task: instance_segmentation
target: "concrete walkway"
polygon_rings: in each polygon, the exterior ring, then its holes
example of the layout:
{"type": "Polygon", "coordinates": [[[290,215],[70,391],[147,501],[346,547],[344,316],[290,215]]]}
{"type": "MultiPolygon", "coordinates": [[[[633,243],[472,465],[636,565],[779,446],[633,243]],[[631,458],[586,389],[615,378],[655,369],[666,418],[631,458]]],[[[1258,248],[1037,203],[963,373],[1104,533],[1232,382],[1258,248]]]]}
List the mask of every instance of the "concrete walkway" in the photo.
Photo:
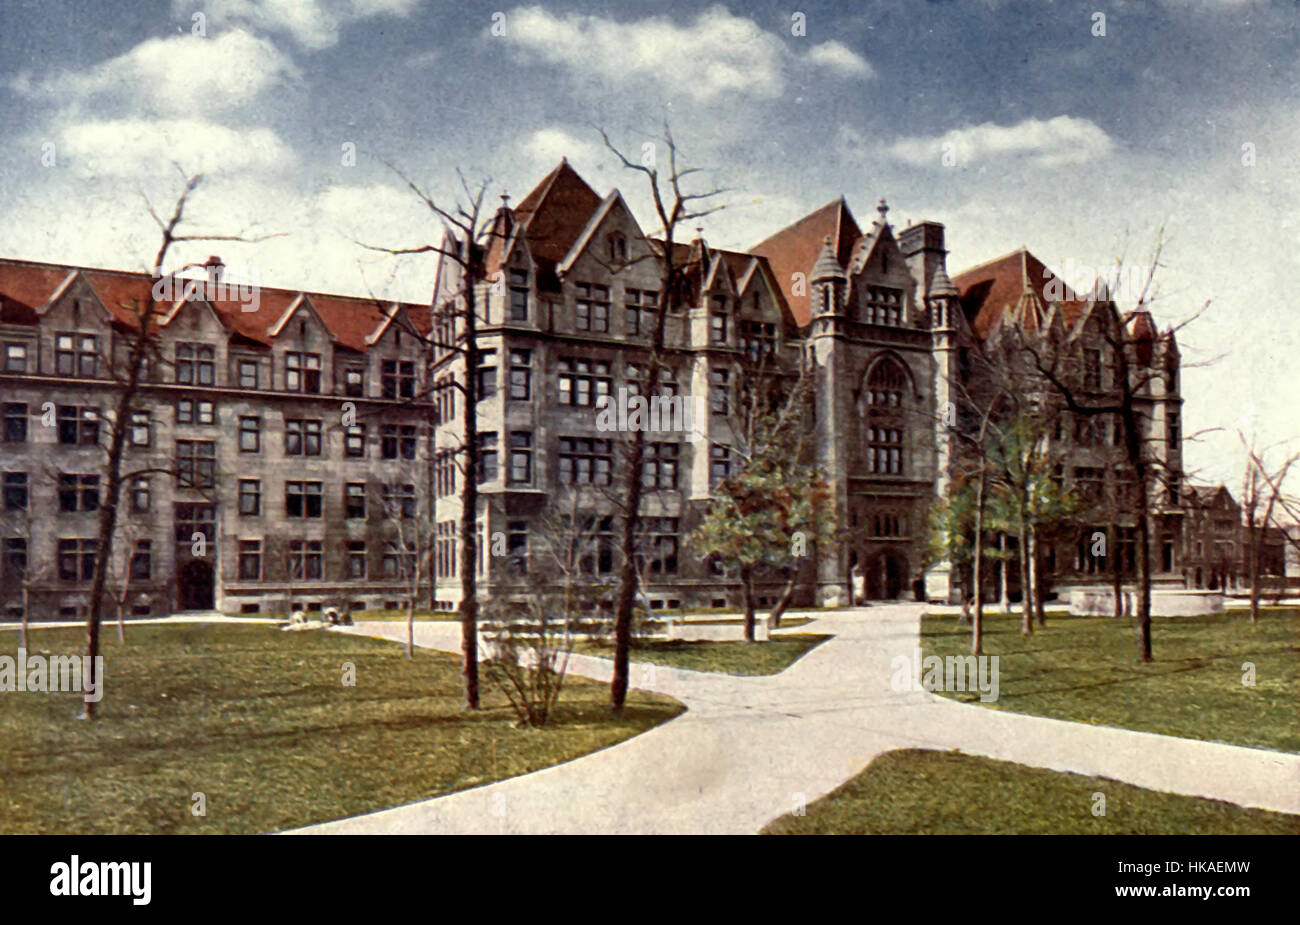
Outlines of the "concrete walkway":
{"type": "MultiPolygon", "coordinates": [[[[1153,789],[1220,799],[1248,806],[1300,814],[1300,756],[1010,713],[956,702],[925,692],[897,692],[890,689],[891,661],[900,654],[911,658],[924,608],[913,603],[827,613],[798,631],[836,634],[778,676],[743,678],[634,664],[632,686],[670,694],[690,708],[682,716],[618,745],[557,766],[470,790],[295,831],[306,833],[754,833],[804,800],[811,802],[860,772],[877,754],[900,748],[950,749],[1052,769],[1106,777],[1153,789]]],[[[457,652],[459,627],[453,623],[422,623],[415,628],[419,646],[457,652]]],[[[571,672],[598,680],[609,680],[610,661],[575,655],[571,672]]],[[[404,641],[404,623],[362,623],[350,631],[404,641]]]]}

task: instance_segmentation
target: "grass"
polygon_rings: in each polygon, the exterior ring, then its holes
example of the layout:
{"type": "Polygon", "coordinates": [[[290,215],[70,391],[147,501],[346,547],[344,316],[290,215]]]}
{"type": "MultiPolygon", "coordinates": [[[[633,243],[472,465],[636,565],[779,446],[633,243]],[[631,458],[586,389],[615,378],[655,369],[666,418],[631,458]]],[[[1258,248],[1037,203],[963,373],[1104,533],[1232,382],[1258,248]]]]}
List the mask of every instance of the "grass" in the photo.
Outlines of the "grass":
{"type": "MultiPolygon", "coordinates": [[[[1000,696],[987,707],[1233,744],[1300,752],[1300,727],[1294,710],[1300,691],[1300,609],[1272,609],[1254,626],[1243,613],[1228,613],[1195,618],[1155,619],[1152,628],[1153,663],[1140,663],[1135,654],[1135,633],[1131,620],[1074,617],[1051,620],[1027,639],[1019,633],[1019,615],[985,614],[985,654],[999,656],[1000,696]],[[1244,663],[1255,665],[1255,686],[1243,685],[1244,663]]],[[[926,616],[921,630],[924,654],[959,655],[969,652],[969,627],[959,627],[952,616],[926,616]]],[[[955,699],[978,702],[978,693],[945,693],[955,699]]]]}
{"type": "Polygon", "coordinates": [[[1158,792],[1103,778],[1033,768],[1009,762],[942,751],[907,749],[880,754],[863,772],[833,792],[809,805],[804,816],[787,815],[766,826],[764,834],[1300,834],[1300,816],[1249,809],[1225,802],[1158,792]],[[1093,815],[1096,793],[1105,794],[1105,815],[1093,815]]]}
{"type": "MultiPolygon", "coordinates": [[[[329,632],[284,633],[265,625],[128,626],[127,645],[119,645],[110,627],[104,630],[104,697],[95,723],[78,722],[81,698],[75,693],[0,693],[0,833],[256,833],[325,821],[455,791],[560,763],[624,740],[679,714],[682,705],[668,697],[634,691],[621,718],[608,715],[606,686],[571,677],[566,683],[557,724],[541,730],[517,728],[503,697],[484,680],[483,711],[464,713],[458,658],[418,649],[408,662],[401,647],[385,641],[329,632]],[[206,816],[191,815],[191,799],[197,791],[206,796],[206,816]],[[355,665],[355,687],[342,684],[344,662],[355,665]]],[[[80,631],[37,628],[31,634],[30,653],[76,654],[81,641],[80,631]]],[[[0,652],[17,649],[17,633],[0,633],[0,652]]]]}
{"type": "MultiPolygon", "coordinates": [[[[783,671],[809,651],[830,637],[819,634],[790,634],[772,638],[769,642],[653,640],[633,644],[630,655],[633,660],[685,669],[745,676],[770,675],[783,671]]],[[[612,642],[579,642],[574,651],[579,653],[607,657],[612,657],[612,642]]]]}
{"type": "MultiPolygon", "coordinates": [[[[407,615],[405,609],[391,610],[380,609],[350,612],[354,622],[369,620],[407,620],[407,615]]],[[[442,611],[417,608],[414,612],[414,620],[455,621],[460,619],[459,614],[454,611],[442,611]]],[[[235,613],[226,616],[259,619],[271,618],[285,622],[290,618],[286,612],[259,612],[249,614],[235,613]]],[[[310,622],[318,622],[320,618],[320,611],[308,611],[304,613],[310,622]]]]}

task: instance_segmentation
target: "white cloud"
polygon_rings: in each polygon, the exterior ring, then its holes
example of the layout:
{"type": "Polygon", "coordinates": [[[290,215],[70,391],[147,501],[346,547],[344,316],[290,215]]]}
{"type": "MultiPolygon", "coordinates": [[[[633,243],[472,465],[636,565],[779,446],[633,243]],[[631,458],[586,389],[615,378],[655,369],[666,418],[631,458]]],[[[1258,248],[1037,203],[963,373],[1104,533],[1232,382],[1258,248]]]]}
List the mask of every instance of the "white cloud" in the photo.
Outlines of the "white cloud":
{"type": "Polygon", "coordinates": [[[1034,166],[1049,167],[1084,163],[1108,155],[1115,146],[1104,130],[1089,120],[1062,115],[1046,120],[1028,119],[1009,127],[990,123],[954,130],[938,136],[900,138],[888,147],[888,153],[897,160],[913,166],[965,166],[988,160],[1024,159],[1034,166]]]}
{"type": "Polygon", "coordinates": [[[70,159],[86,176],[143,177],[175,174],[175,163],[188,173],[282,168],[295,161],[292,152],[274,131],[265,128],[233,129],[195,119],[155,120],[125,118],[72,124],[62,130],[59,147],[62,157],[70,159]]]}
{"type": "MultiPolygon", "coordinates": [[[[355,22],[379,16],[406,17],[425,0],[203,0],[202,7],[208,18],[208,27],[215,30],[224,29],[233,24],[250,26],[260,31],[286,34],[305,49],[317,50],[330,47],[338,43],[342,29],[355,22]]],[[[193,14],[195,0],[173,0],[173,12],[188,19],[193,14]]]]}
{"type": "Polygon", "coordinates": [[[81,71],[63,71],[35,81],[25,72],[12,80],[9,86],[19,94],[29,98],[47,96],[60,105],[82,104],[96,107],[115,101],[136,113],[143,109],[169,114],[227,109],[249,102],[282,82],[298,75],[292,63],[270,40],[236,29],[212,38],[182,36],[147,40],[121,55],[81,71]]]}
{"type": "MultiPolygon", "coordinates": [[[[701,102],[724,96],[772,99],[783,94],[789,72],[798,60],[776,35],[759,27],[753,20],[731,14],[726,8],[717,5],[700,13],[693,22],[683,23],[668,16],[656,16],[624,23],[597,16],[573,14],[559,16],[537,6],[512,9],[505,19],[505,41],[541,60],[570,69],[579,75],[612,85],[650,83],[701,102]]],[[[869,64],[839,42],[829,42],[812,49],[808,60],[842,75],[870,74],[869,64]]]]}
{"type": "Polygon", "coordinates": [[[833,40],[815,46],[808,54],[807,59],[810,64],[823,67],[841,76],[848,77],[870,77],[875,73],[867,60],[839,41],[833,40]]]}
{"type": "Polygon", "coordinates": [[[594,144],[580,139],[564,129],[556,127],[548,127],[532,132],[523,139],[520,146],[522,150],[535,164],[549,168],[564,157],[585,163],[593,163],[600,158],[602,151],[594,144]]]}

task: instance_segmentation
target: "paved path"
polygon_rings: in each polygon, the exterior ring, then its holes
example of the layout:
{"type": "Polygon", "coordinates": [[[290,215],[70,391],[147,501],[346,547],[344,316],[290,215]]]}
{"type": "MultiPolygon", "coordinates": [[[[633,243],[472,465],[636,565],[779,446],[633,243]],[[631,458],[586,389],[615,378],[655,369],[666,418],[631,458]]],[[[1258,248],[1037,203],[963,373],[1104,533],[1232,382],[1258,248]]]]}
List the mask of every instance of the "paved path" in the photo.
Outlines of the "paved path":
{"type": "MultiPolygon", "coordinates": [[[[1052,769],[1107,777],[1154,789],[1221,799],[1249,806],[1300,814],[1300,756],[1010,713],[948,700],[926,692],[893,692],[890,663],[898,654],[912,658],[923,608],[918,605],[888,605],[825,614],[801,630],[837,634],[776,677],[743,678],[634,664],[632,685],[673,695],[690,708],[682,716],[621,744],[551,768],[466,791],[299,830],[304,833],[754,833],[804,799],[811,802],[858,773],[878,754],[896,748],[950,749],[1052,769]]],[[[416,644],[456,652],[459,626],[425,622],[416,627],[416,644]]],[[[584,676],[607,681],[611,669],[608,660],[576,656],[569,670],[584,676]]],[[[358,624],[353,632],[405,640],[404,623],[358,624]]]]}

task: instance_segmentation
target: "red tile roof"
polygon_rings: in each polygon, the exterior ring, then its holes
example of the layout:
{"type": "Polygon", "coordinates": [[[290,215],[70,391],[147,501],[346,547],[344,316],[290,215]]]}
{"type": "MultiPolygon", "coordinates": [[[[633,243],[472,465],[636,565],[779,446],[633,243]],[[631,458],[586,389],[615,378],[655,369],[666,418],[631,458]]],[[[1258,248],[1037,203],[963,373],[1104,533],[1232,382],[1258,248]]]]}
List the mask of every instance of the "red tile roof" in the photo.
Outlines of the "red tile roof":
{"type": "MultiPolygon", "coordinates": [[[[562,261],[584,230],[593,213],[601,206],[602,199],[563,158],[560,163],[513,209],[514,221],[524,228],[528,248],[539,266],[539,285],[554,288],[554,268],[562,261]]],[[[486,263],[488,278],[494,278],[502,263],[507,242],[502,237],[498,225],[498,232],[490,243],[486,263]]]]}
{"type": "MultiPolygon", "coordinates": [[[[984,340],[1004,313],[1015,308],[1025,293],[1027,285],[1042,300],[1044,307],[1053,302],[1058,304],[1067,328],[1073,327],[1081,317],[1086,304],[1036,257],[1024,248],[958,274],[952,280],[960,295],[960,301],[967,320],[978,339],[984,340]]],[[[1027,321],[1031,330],[1037,321],[1031,316],[1027,321]]]]}
{"type": "Polygon", "coordinates": [[[813,212],[750,249],[751,253],[766,259],[797,323],[805,326],[811,318],[810,296],[806,283],[802,295],[793,295],[791,281],[794,273],[808,274],[816,262],[825,238],[830,236],[835,246],[837,258],[842,266],[847,266],[855,245],[863,235],[842,196],[813,212]]]}
{"type": "MultiPolygon", "coordinates": [[[[0,319],[10,323],[37,324],[37,311],[46,304],[71,273],[79,271],[118,324],[132,329],[138,323],[134,308],[148,300],[154,282],[151,274],[0,259],[0,319]]],[[[367,348],[366,340],[385,323],[393,303],[366,298],[258,287],[256,311],[244,311],[241,302],[215,301],[211,302],[221,321],[232,334],[253,343],[270,346],[273,328],[298,297],[305,294],[338,344],[363,353],[367,348]]],[[[399,303],[419,333],[428,332],[432,316],[427,306],[399,303]]],[[[170,302],[157,307],[160,321],[175,304],[170,302]]]]}

